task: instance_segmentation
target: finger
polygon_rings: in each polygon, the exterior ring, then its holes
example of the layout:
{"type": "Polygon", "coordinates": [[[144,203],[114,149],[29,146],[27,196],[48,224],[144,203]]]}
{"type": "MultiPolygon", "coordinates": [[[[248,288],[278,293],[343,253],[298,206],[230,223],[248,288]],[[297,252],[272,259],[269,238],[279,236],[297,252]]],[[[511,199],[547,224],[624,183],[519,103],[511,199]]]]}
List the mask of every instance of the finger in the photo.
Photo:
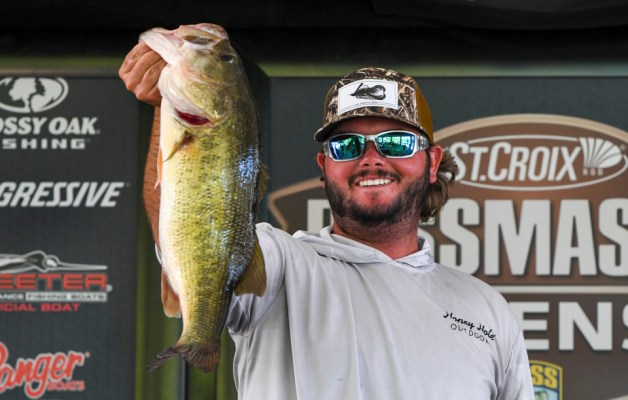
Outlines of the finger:
{"type": "Polygon", "coordinates": [[[156,65],[161,69],[165,64],[165,62],[159,54],[153,50],[149,48],[149,51],[142,54],[138,58],[133,66],[133,69],[143,71],[153,67],[156,65]]]}
{"type": "Polygon", "coordinates": [[[134,92],[139,100],[146,102],[157,107],[161,102],[161,95],[158,88],[159,79],[161,72],[166,65],[166,62],[160,59],[159,61],[151,65],[144,73],[141,80],[134,89],[134,92]]]}
{"type": "Polygon", "coordinates": [[[158,87],[156,86],[150,91],[149,91],[144,101],[156,107],[160,106],[162,97],[158,87]]]}
{"type": "Polygon", "coordinates": [[[137,43],[125,57],[119,69],[119,75],[125,74],[131,71],[135,65],[138,59],[148,52],[153,51],[144,43],[137,43]]]}
{"type": "Polygon", "coordinates": [[[160,71],[165,64],[161,56],[143,43],[140,43],[133,48],[126,56],[119,70],[119,76],[124,82],[127,88],[132,91],[141,81],[146,73],[152,68],[159,68],[160,71]]]}

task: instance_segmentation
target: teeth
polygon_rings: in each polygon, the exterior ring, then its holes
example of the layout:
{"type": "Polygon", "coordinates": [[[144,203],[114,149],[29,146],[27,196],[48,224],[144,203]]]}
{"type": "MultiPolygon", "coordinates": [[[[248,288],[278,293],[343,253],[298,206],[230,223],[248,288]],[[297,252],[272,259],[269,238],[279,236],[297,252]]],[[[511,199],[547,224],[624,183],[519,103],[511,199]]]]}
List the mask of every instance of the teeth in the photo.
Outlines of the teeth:
{"type": "Polygon", "coordinates": [[[389,179],[368,179],[370,180],[361,181],[357,184],[362,187],[370,186],[374,186],[385,185],[391,182],[391,180],[389,179]]]}

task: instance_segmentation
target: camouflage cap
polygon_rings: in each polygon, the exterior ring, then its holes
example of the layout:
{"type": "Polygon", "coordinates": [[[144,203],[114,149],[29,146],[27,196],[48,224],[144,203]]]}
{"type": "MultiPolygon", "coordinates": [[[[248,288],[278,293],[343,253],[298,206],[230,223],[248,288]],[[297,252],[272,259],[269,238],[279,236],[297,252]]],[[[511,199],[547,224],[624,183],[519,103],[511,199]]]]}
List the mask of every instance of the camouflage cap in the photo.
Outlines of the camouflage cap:
{"type": "Polygon", "coordinates": [[[315,133],[314,139],[320,142],[325,141],[333,129],[342,121],[353,118],[367,116],[373,116],[394,119],[405,123],[417,128],[422,132],[433,142],[432,120],[428,104],[414,79],[406,75],[389,69],[368,67],[356,71],[344,77],[328,90],[325,102],[323,126],[315,133]]]}

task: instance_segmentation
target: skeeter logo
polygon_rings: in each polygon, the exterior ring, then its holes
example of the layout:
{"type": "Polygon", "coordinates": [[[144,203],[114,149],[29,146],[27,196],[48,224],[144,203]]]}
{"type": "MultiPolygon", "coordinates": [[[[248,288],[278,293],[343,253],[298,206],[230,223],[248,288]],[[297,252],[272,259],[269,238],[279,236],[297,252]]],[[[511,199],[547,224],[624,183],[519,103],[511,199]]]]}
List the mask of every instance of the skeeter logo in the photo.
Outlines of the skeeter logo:
{"type": "Polygon", "coordinates": [[[60,104],[66,97],[68,93],[68,84],[64,79],[60,78],[30,77],[19,77],[17,78],[5,78],[0,81],[0,108],[10,112],[21,113],[39,113],[53,108],[60,104]]]}
{"type": "Polygon", "coordinates": [[[464,185],[493,190],[544,191],[580,188],[611,180],[621,175],[628,167],[628,160],[618,139],[624,132],[613,127],[596,122],[578,118],[550,115],[528,115],[524,114],[484,118],[455,125],[440,131],[441,137],[460,134],[458,140],[450,145],[449,149],[458,161],[459,169],[457,180],[464,185]]]}
{"type": "Polygon", "coordinates": [[[113,289],[109,281],[108,266],[87,264],[71,263],[60,260],[57,256],[45,253],[39,249],[25,254],[0,254],[0,313],[7,312],[77,312],[83,303],[107,303],[109,294],[113,289]]]}
{"type": "Polygon", "coordinates": [[[70,351],[66,353],[58,352],[54,354],[50,353],[42,353],[32,359],[22,358],[17,358],[15,366],[11,366],[8,362],[9,352],[4,343],[0,342],[0,394],[23,386],[25,395],[30,399],[39,399],[48,391],[78,391],[83,392],[86,384],[81,380],[73,380],[75,369],[84,365],[89,353],[70,351]]]}

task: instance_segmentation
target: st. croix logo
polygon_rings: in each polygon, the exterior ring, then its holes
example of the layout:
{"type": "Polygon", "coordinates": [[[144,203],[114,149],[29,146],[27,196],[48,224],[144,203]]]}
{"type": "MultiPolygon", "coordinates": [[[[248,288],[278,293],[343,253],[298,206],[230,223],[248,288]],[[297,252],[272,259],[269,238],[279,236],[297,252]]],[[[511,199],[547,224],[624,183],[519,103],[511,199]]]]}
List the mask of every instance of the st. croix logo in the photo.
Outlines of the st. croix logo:
{"type": "Polygon", "coordinates": [[[60,104],[67,97],[68,91],[68,83],[62,78],[34,77],[17,77],[13,78],[6,78],[0,79],[0,108],[8,112],[26,114],[42,112],[53,108],[60,104]]]}
{"type": "Polygon", "coordinates": [[[512,191],[548,191],[583,188],[617,178],[628,169],[628,159],[621,138],[626,133],[609,125],[580,118],[540,114],[515,114],[478,119],[455,125],[439,131],[439,139],[456,135],[456,141],[449,146],[450,152],[455,156],[459,166],[457,180],[460,184],[485,189],[512,191]]]}

